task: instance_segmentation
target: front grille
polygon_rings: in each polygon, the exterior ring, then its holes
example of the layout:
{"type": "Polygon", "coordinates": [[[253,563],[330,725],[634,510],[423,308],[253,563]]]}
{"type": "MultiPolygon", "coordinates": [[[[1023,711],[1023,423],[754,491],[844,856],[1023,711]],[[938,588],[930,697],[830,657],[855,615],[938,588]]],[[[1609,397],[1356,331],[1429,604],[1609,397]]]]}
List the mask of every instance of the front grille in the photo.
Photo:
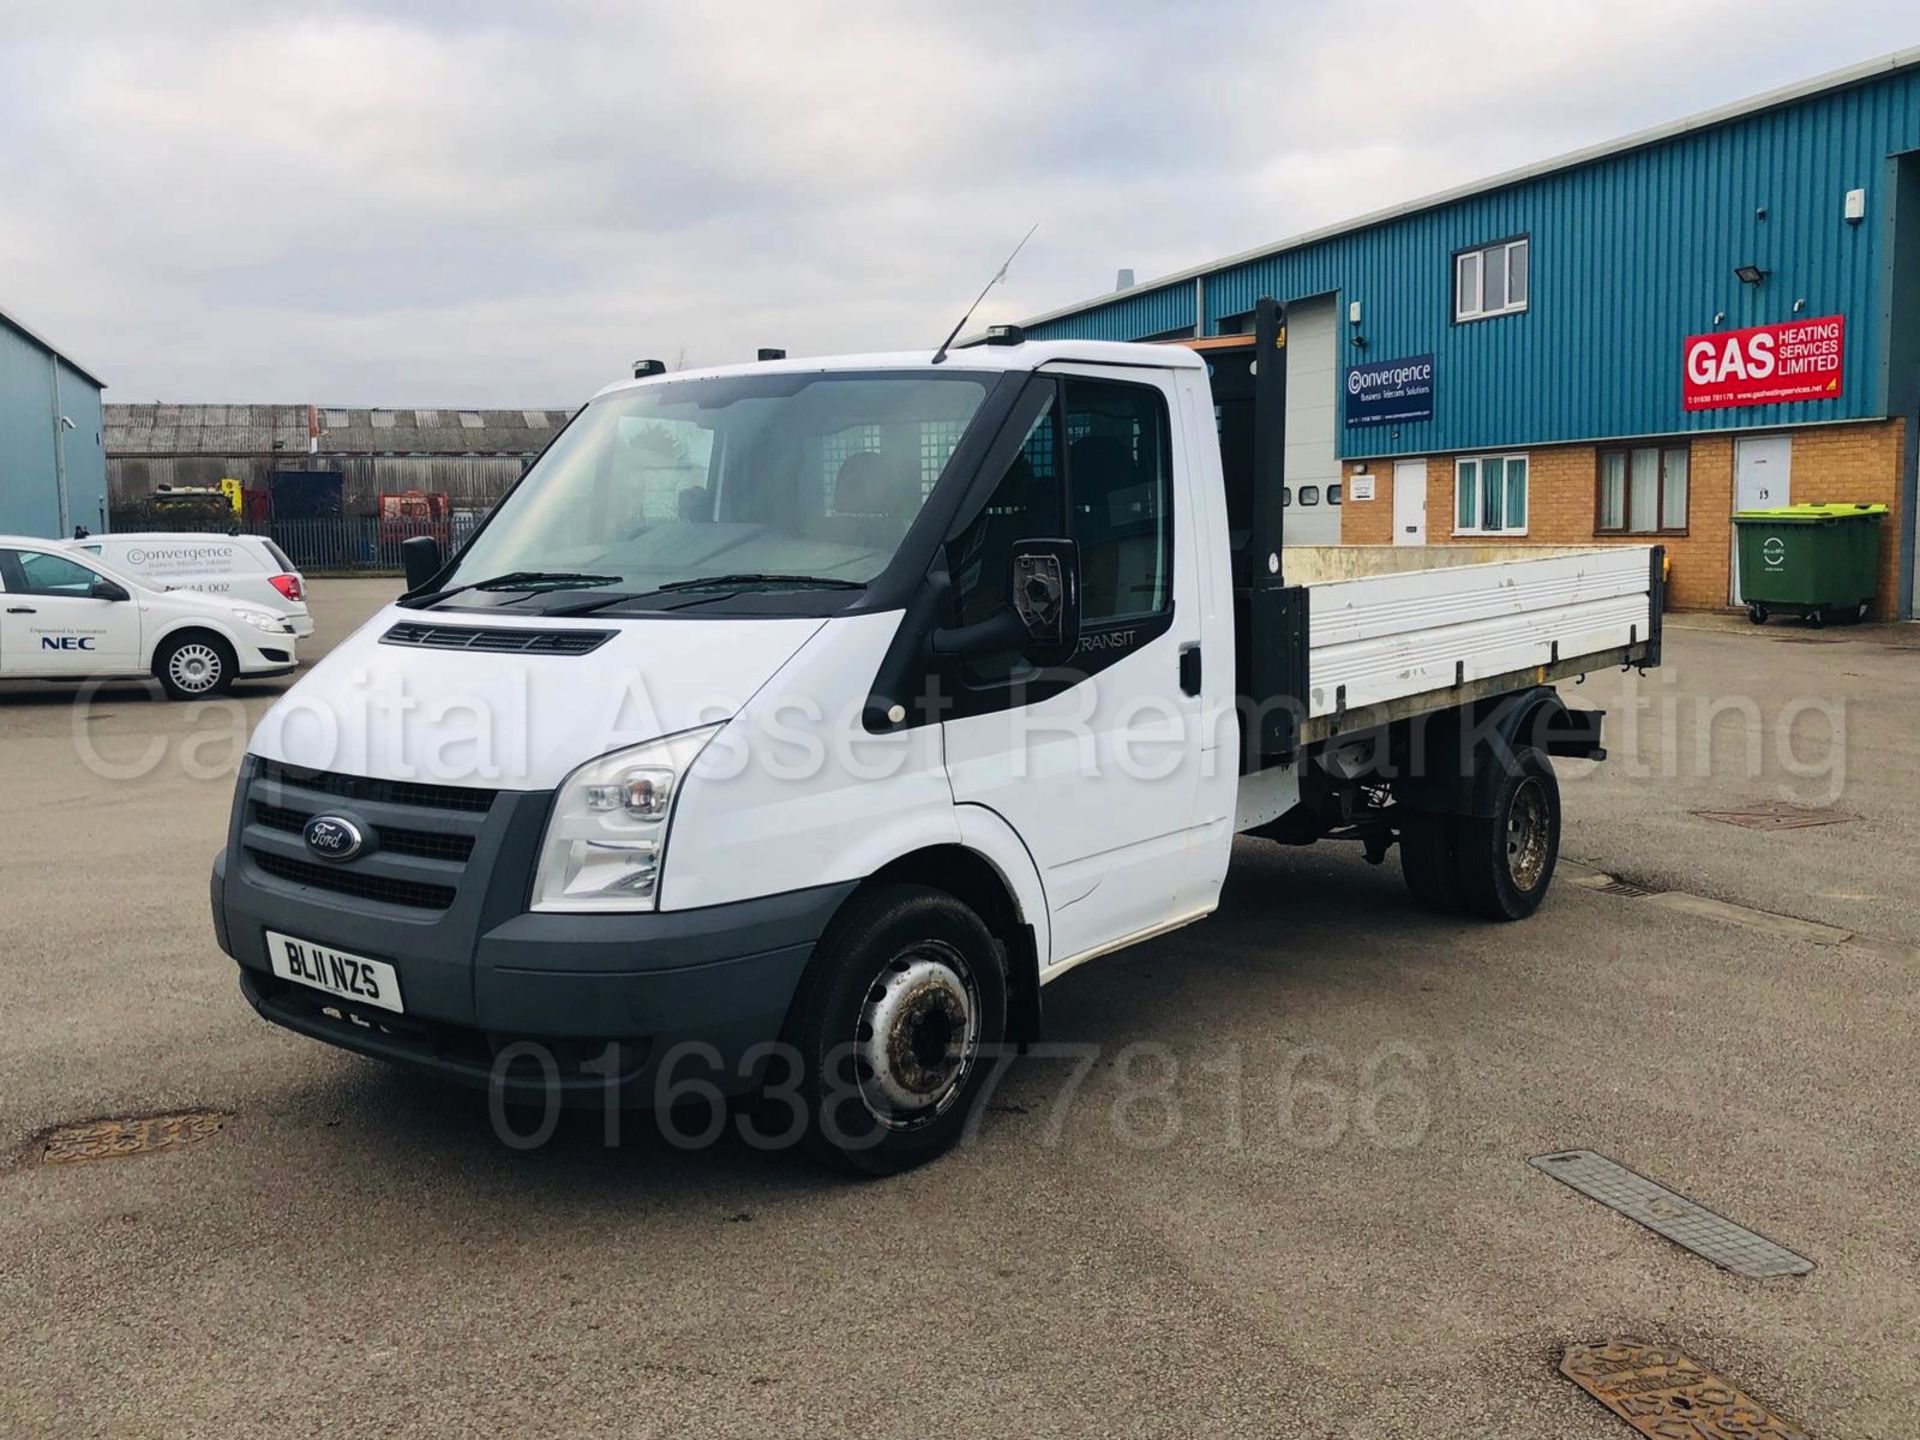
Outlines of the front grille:
{"type": "Polygon", "coordinates": [[[382,644],[423,648],[572,656],[589,654],[611,639],[616,632],[609,630],[566,629],[550,630],[437,625],[414,622],[395,624],[382,637],[382,644]]]}
{"type": "MultiPolygon", "coordinates": [[[[476,838],[470,835],[445,834],[390,826],[380,826],[376,828],[379,849],[386,852],[464,863],[471,857],[476,838]]],[[[311,815],[302,811],[256,802],[253,807],[254,822],[262,826],[288,834],[303,835],[311,815]]]]}
{"type": "Polygon", "coordinates": [[[265,873],[278,879],[380,903],[421,909],[444,910],[451,906],[456,896],[455,887],[372,875],[343,866],[297,860],[254,847],[248,847],[247,853],[253,864],[265,873]]]}
{"type": "Polygon", "coordinates": [[[306,770],[269,761],[262,763],[258,777],[265,783],[293,786],[342,798],[425,808],[483,813],[490,809],[498,792],[494,790],[372,778],[306,770]]]}
{"type": "Polygon", "coordinates": [[[262,760],[246,792],[242,843],[258,872],[274,879],[363,900],[421,910],[446,911],[454,904],[499,791],[421,782],[380,779],[300,768],[262,760]],[[312,855],[302,840],[309,821],[337,807],[369,833],[365,852],[347,861],[328,861],[312,855]]]}

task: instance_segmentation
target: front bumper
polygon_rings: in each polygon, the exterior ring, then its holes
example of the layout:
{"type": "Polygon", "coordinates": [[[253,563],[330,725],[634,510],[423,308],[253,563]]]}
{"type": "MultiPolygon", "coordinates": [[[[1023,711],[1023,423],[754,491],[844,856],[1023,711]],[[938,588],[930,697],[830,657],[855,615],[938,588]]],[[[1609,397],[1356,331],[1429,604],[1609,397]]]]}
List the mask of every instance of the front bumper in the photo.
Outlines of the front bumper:
{"type": "MultiPolygon", "coordinates": [[[[251,758],[244,767],[229,847],[213,865],[211,899],[218,943],[239,964],[242,992],[263,1018],[316,1039],[471,1085],[498,1085],[509,1098],[539,1103],[557,1091],[562,1103],[651,1105],[675,1082],[701,1081],[733,1095],[757,1086],[815,944],[853,885],[835,885],[690,911],[599,915],[541,914],[524,910],[526,878],[544,824],[549,796],[500,792],[445,909],[429,911],[317,887],[287,876],[277,835],[252,821],[248,810],[263,794],[278,808],[297,801],[297,789],[266,790],[251,758]],[[274,975],[264,939],[268,930],[393,964],[398,972],[404,1015],[362,1006],[274,975]]],[[[378,802],[361,801],[363,812],[380,814],[378,802]]]]}
{"type": "Polygon", "coordinates": [[[297,638],[291,633],[275,635],[249,629],[239,640],[236,646],[237,674],[251,678],[288,673],[297,668],[297,638]]]}

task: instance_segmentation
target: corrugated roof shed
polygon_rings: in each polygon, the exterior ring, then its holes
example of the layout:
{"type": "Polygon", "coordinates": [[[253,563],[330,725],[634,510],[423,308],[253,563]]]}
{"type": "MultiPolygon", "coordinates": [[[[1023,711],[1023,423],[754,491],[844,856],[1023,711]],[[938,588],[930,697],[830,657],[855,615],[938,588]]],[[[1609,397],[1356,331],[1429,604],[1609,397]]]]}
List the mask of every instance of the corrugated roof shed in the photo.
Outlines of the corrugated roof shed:
{"type": "MultiPolygon", "coordinates": [[[[373,455],[377,454],[530,456],[542,449],[571,415],[567,410],[433,410],[320,407],[319,452],[324,455],[373,455]]],[[[181,405],[157,404],[110,404],[105,407],[105,448],[109,456],[226,455],[304,455],[308,447],[308,404],[181,405]]]]}

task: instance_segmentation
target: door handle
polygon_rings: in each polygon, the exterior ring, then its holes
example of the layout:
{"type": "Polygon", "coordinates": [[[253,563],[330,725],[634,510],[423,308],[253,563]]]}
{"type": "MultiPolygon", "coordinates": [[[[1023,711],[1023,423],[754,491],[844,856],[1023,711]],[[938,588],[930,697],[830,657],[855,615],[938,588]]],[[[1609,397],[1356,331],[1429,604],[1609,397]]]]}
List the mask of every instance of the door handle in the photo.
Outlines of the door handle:
{"type": "Polygon", "coordinates": [[[1201,694],[1203,675],[1201,646],[1197,641],[1181,646],[1179,653],[1179,680],[1182,691],[1189,696],[1197,696],[1201,694]]]}
{"type": "Polygon", "coordinates": [[[33,614],[38,613],[36,609],[32,607],[20,606],[9,607],[7,613],[12,614],[33,614]]]}

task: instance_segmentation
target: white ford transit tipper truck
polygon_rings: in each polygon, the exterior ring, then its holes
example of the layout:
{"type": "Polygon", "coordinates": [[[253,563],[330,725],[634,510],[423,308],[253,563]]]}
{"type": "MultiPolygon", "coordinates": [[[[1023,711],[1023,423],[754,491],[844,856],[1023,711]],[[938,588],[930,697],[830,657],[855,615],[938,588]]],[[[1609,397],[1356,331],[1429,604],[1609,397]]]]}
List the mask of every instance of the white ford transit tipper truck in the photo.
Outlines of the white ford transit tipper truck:
{"type": "Polygon", "coordinates": [[[258,1013],[307,1036],[533,1101],[661,1104],[700,1082],[789,1101],[814,1148],[867,1171],[896,1170],[936,1155],[958,1136],[996,1054],[1036,1036],[1043,986],[1085,962],[1203,918],[1216,908],[1236,832],[1292,843],[1352,838],[1377,862],[1395,842],[1413,896],[1446,910],[1517,920],[1542,903],[1555,868],[1561,808],[1550,755],[1602,758],[1600,713],[1566,709],[1550,682],[1605,666],[1659,663],[1663,557],[1653,547],[1282,547],[1285,315],[1263,300],[1254,336],[1196,347],[1024,339],[1006,329],[969,348],[646,374],[597,394],[451,561],[428,539],[410,542],[408,590],[284,694],[253,735],[211,892],[217,933],[258,1013]]]}

